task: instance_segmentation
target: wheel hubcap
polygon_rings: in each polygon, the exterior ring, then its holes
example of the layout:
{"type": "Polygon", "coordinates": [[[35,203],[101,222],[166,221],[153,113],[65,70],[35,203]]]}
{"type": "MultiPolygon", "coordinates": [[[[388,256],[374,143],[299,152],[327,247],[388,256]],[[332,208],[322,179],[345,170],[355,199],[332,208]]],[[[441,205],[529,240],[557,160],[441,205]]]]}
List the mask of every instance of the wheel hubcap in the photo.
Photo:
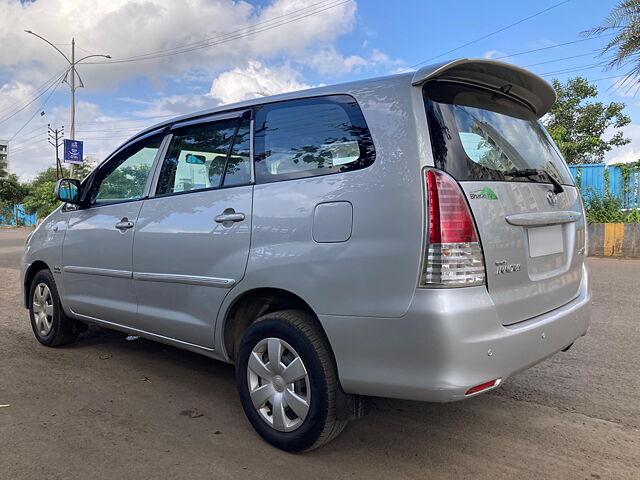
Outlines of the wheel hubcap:
{"type": "Polygon", "coordinates": [[[53,322],[53,298],[49,288],[45,283],[41,283],[36,286],[34,291],[32,307],[36,328],[40,334],[44,336],[48,335],[51,330],[53,322]]]}
{"type": "Polygon", "coordinates": [[[282,432],[289,432],[295,430],[301,426],[309,412],[311,396],[309,377],[305,366],[297,352],[286,342],[277,338],[271,337],[262,340],[253,348],[247,366],[247,378],[250,396],[253,404],[263,420],[273,428],[282,432]]]}

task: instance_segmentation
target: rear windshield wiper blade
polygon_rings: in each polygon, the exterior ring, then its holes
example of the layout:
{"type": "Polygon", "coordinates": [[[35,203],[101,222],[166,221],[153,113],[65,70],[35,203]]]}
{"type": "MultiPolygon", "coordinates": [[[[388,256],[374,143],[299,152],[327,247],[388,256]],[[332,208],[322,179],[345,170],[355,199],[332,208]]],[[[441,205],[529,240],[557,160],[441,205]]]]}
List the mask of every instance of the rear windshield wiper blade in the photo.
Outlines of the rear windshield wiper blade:
{"type": "Polygon", "coordinates": [[[557,194],[564,192],[563,186],[550,174],[547,171],[538,169],[521,169],[519,170],[515,169],[504,173],[505,176],[518,177],[546,176],[554,187],[553,191],[557,194]]]}

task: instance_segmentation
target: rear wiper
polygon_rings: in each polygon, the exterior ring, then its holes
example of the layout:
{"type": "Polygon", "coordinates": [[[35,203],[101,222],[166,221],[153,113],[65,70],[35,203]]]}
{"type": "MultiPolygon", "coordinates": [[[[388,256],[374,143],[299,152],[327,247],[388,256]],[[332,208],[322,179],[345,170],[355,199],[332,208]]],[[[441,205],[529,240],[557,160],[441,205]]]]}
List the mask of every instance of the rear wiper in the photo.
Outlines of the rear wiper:
{"type": "Polygon", "coordinates": [[[515,169],[504,173],[505,176],[518,177],[546,176],[554,187],[553,191],[557,194],[564,192],[564,188],[554,177],[545,170],[533,169],[515,169]]]}

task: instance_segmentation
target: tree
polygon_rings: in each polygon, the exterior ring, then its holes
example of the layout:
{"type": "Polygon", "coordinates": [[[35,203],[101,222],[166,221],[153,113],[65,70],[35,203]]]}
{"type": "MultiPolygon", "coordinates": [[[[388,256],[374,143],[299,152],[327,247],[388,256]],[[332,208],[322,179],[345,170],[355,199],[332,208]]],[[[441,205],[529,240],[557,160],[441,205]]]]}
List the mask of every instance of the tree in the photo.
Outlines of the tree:
{"type": "MultiPolygon", "coordinates": [[[[54,190],[57,179],[57,173],[55,167],[51,167],[39,173],[29,186],[29,193],[24,200],[24,208],[27,213],[36,213],[39,218],[44,218],[57,208],[60,203],[54,195],[54,190]]],[[[82,179],[89,173],[91,168],[84,163],[76,167],[76,177],[82,179]]],[[[68,168],[63,167],[62,174],[64,178],[69,178],[70,173],[68,168]]]]}
{"type": "MultiPolygon", "coordinates": [[[[54,190],[57,179],[57,173],[55,167],[51,167],[39,173],[36,177],[30,184],[29,193],[25,199],[23,204],[25,209],[28,213],[36,213],[39,218],[43,218],[56,209],[59,203],[54,194],[54,190]]],[[[69,174],[63,170],[63,177],[69,174]]]]}
{"type": "Polygon", "coordinates": [[[640,0],[625,0],[618,3],[606,18],[601,26],[592,29],[583,33],[588,36],[598,36],[612,31],[613,36],[600,52],[601,57],[608,53],[613,55],[606,65],[606,69],[618,68],[631,65],[631,70],[626,74],[625,83],[635,77],[637,84],[640,73],[640,0]]]}
{"type": "Polygon", "coordinates": [[[11,221],[15,223],[15,206],[21,203],[27,194],[29,189],[19,183],[18,178],[14,173],[5,178],[0,178],[0,216],[7,218],[11,221]]]}
{"type": "Polygon", "coordinates": [[[150,170],[150,165],[144,164],[139,165],[119,168],[110,173],[108,177],[104,180],[99,189],[99,195],[102,200],[109,199],[115,199],[132,198],[139,194],[141,194],[150,170]]]}
{"type": "Polygon", "coordinates": [[[29,195],[24,200],[23,205],[26,212],[31,214],[36,213],[39,218],[43,218],[49,215],[52,211],[56,209],[60,203],[54,195],[54,189],[56,182],[52,181],[46,181],[31,187],[29,195]]]}
{"type": "Polygon", "coordinates": [[[558,99],[548,114],[543,120],[545,126],[562,153],[567,163],[574,164],[602,162],[606,153],[614,148],[628,144],[630,140],[619,129],[629,124],[631,120],[623,111],[625,107],[625,103],[613,102],[607,105],[591,100],[598,95],[597,87],[580,76],[569,80],[564,84],[553,78],[552,84],[558,95],[558,99]],[[608,128],[617,130],[609,140],[603,139],[603,135],[608,128]]]}

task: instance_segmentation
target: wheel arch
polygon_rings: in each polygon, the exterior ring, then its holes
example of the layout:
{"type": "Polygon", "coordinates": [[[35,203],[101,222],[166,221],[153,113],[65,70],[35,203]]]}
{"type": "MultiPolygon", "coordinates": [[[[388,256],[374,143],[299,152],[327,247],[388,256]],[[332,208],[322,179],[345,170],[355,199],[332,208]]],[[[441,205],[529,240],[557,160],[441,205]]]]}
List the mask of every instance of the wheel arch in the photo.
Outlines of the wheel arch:
{"type": "Polygon", "coordinates": [[[41,260],[37,260],[30,264],[25,272],[24,277],[23,300],[23,304],[25,308],[29,308],[29,295],[31,284],[33,280],[37,273],[43,270],[51,270],[46,262],[41,260]]]}
{"type": "Polygon", "coordinates": [[[326,338],[326,334],[313,308],[303,299],[293,292],[279,288],[257,288],[244,292],[235,299],[228,308],[223,318],[222,333],[222,344],[226,356],[230,361],[234,362],[242,336],[248,327],[260,317],[271,312],[290,309],[303,310],[312,313],[319,328],[326,338]]]}

